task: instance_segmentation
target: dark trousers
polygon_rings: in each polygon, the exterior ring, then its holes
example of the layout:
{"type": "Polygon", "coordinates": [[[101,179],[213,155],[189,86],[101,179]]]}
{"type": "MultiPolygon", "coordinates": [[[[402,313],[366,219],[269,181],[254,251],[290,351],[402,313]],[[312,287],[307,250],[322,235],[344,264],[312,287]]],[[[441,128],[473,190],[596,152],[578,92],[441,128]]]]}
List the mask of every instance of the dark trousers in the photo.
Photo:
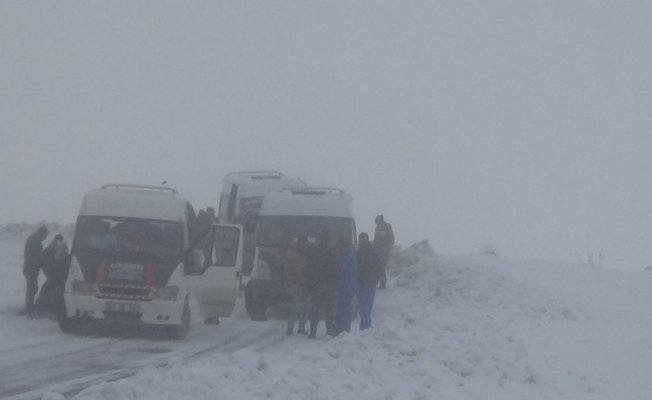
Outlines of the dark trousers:
{"type": "Polygon", "coordinates": [[[59,316],[64,310],[64,303],[63,294],[64,296],[65,283],[61,283],[52,278],[48,278],[41,288],[38,294],[38,297],[34,305],[34,311],[43,311],[52,313],[59,316]]]}
{"type": "Polygon", "coordinates": [[[327,334],[334,337],[335,331],[334,323],[333,319],[334,315],[335,288],[319,287],[313,289],[311,292],[310,333],[310,337],[315,337],[319,320],[322,314],[324,317],[327,334]]]}
{"type": "Polygon", "coordinates": [[[34,309],[34,303],[35,297],[38,291],[38,279],[39,271],[38,270],[34,271],[24,271],[23,273],[26,279],[26,291],[25,304],[27,313],[31,313],[34,309]]]}
{"type": "Polygon", "coordinates": [[[360,330],[364,330],[371,327],[371,314],[375,298],[376,287],[367,287],[359,285],[357,289],[357,294],[359,307],[360,317],[360,325],[359,323],[360,330]]]}

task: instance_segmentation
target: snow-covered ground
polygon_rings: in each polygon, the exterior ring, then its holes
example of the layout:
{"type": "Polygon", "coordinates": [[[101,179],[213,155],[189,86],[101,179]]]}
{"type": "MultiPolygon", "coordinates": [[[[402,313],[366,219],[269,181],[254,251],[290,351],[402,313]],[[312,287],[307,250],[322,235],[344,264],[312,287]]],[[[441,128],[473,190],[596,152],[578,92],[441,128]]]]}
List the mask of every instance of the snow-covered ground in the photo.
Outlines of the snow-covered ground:
{"type": "MultiPolygon", "coordinates": [[[[581,265],[510,259],[491,255],[465,256],[444,256],[433,252],[426,243],[419,243],[402,252],[391,272],[390,289],[378,292],[372,329],[362,332],[356,330],[333,339],[311,341],[301,336],[285,336],[283,321],[249,322],[240,306],[235,315],[216,327],[206,327],[195,321],[192,335],[184,342],[167,341],[145,335],[133,337],[98,336],[72,337],[60,334],[55,324],[47,320],[29,320],[10,312],[21,306],[24,287],[20,269],[23,235],[2,235],[0,226],[0,270],[4,271],[0,287],[0,391],[2,394],[3,372],[20,363],[28,376],[35,347],[41,356],[77,363],[76,350],[100,364],[129,366],[129,377],[115,381],[97,383],[73,395],[79,399],[375,399],[651,399],[652,381],[647,375],[652,369],[652,320],[649,309],[652,299],[652,271],[626,272],[596,269],[581,265]]],[[[50,399],[60,399],[67,388],[43,381],[29,390],[50,399]]],[[[62,371],[73,370],[76,365],[58,365],[62,371]]]]}

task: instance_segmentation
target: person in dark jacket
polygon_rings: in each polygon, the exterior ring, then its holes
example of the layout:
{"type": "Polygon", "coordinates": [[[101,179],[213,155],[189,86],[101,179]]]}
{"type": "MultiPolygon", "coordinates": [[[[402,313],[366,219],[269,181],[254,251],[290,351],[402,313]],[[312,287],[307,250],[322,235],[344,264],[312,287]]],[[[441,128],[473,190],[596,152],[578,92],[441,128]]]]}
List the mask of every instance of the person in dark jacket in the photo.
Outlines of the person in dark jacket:
{"type": "Polygon", "coordinates": [[[24,252],[23,274],[26,279],[25,313],[31,315],[34,310],[34,298],[38,290],[38,280],[39,272],[42,266],[42,255],[43,249],[42,242],[46,239],[49,232],[46,226],[41,226],[38,230],[28,237],[25,243],[24,252]]]}
{"type": "Polygon", "coordinates": [[[310,316],[310,331],[309,338],[315,339],[319,320],[323,313],[328,336],[334,336],[335,330],[333,319],[337,280],[337,272],[338,259],[336,250],[330,244],[330,235],[327,231],[320,233],[318,245],[310,251],[306,272],[306,276],[311,303],[310,316]]]}
{"type": "Polygon", "coordinates": [[[211,222],[210,218],[208,214],[204,209],[200,209],[197,214],[195,221],[194,231],[193,235],[196,241],[201,238],[210,230],[211,222]]]}
{"type": "Polygon", "coordinates": [[[287,334],[291,336],[294,332],[294,327],[297,321],[299,321],[298,328],[298,334],[307,334],[305,325],[306,320],[308,297],[306,286],[305,272],[307,259],[307,237],[301,234],[297,239],[297,245],[287,250],[285,260],[285,273],[288,290],[292,300],[288,314],[287,334]]]}
{"type": "Polygon", "coordinates": [[[357,253],[357,261],[358,265],[357,272],[357,294],[360,316],[360,321],[359,325],[361,331],[371,327],[371,314],[374,302],[376,287],[382,274],[381,264],[374,246],[370,243],[368,234],[363,232],[359,234],[359,245],[357,253]]]}
{"type": "Polygon", "coordinates": [[[339,238],[340,254],[340,262],[337,283],[337,304],[335,322],[336,335],[345,331],[349,332],[351,323],[351,310],[353,298],[356,290],[356,269],[357,267],[356,254],[349,240],[345,238],[339,238]]]}
{"type": "Polygon", "coordinates": [[[49,245],[43,252],[43,263],[42,268],[43,272],[46,277],[46,281],[40,290],[38,298],[35,304],[35,310],[47,312],[57,315],[64,311],[64,302],[63,295],[69,267],[69,255],[68,248],[62,235],[57,234],[49,245]]]}
{"type": "Polygon", "coordinates": [[[378,255],[382,270],[382,274],[380,280],[380,289],[386,289],[386,273],[385,269],[390,256],[392,246],[394,245],[395,240],[392,227],[389,223],[385,222],[383,215],[377,215],[375,219],[376,226],[374,236],[373,244],[378,255]]]}

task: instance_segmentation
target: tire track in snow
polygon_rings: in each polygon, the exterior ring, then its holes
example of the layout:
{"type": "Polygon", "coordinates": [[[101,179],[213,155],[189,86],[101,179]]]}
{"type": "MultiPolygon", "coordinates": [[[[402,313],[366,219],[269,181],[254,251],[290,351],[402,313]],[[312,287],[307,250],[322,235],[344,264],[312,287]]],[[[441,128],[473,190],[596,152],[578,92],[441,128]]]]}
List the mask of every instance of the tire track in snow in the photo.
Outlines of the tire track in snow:
{"type": "MultiPolygon", "coordinates": [[[[260,351],[282,340],[284,336],[281,322],[272,321],[262,324],[257,324],[246,321],[235,320],[219,326],[226,331],[214,330],[209,326],[202,326],[189,338],[190,342],[153,341],[140,339],[135,341],[128,338],[119,338],[105,343],[89,342],[92,347],[86,347],[55,356],[51,354],[24,362],[0,367],[0,398],[11,400],[38,399],[46,392],[57,392],[67,396],[73,395],[94,384],[107,381],[113,381],[129,377],[146,367],[163,367],[172,363],[207,357],[216,353],[230,353],[254,345],[254,351],[260,351]],[[192,339],[199,340],[193,343],[192,339]]],[[[63,341],[52,341],[41,345],[58,343],[63,341]]]]}

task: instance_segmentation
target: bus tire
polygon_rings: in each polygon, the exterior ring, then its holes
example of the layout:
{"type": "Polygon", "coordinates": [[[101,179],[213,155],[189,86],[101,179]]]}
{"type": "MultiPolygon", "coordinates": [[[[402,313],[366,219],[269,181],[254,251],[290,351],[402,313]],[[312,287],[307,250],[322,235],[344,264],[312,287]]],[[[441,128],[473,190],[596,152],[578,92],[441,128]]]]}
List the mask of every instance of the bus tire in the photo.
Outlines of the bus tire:
{"type": "Polygon", "coordinates": [[[265,305],[258,303],[255,299],[251,282],[249,282],[245,288],[245,305],[247,312],[250,317],[251,321],[266,321],[266,309],[265,305]]]}
{"type": "Polygon", "coordinates": [[[189,304],[186,298],[180,324],[168,326],[166,326],[167,336],[171,339],[176,340],[180,340],[184,339],[187,335],[189,331],[190,327],[191,313],[189,304]]]}
{"type": "Polygon", "coordinates": [[[58,317],[58,322],[60,329],[63,333],[70,334],[78,334],[81,332],[83,324],[81,318],[73,317],[69,318],[64,315],[58,317]]]}

